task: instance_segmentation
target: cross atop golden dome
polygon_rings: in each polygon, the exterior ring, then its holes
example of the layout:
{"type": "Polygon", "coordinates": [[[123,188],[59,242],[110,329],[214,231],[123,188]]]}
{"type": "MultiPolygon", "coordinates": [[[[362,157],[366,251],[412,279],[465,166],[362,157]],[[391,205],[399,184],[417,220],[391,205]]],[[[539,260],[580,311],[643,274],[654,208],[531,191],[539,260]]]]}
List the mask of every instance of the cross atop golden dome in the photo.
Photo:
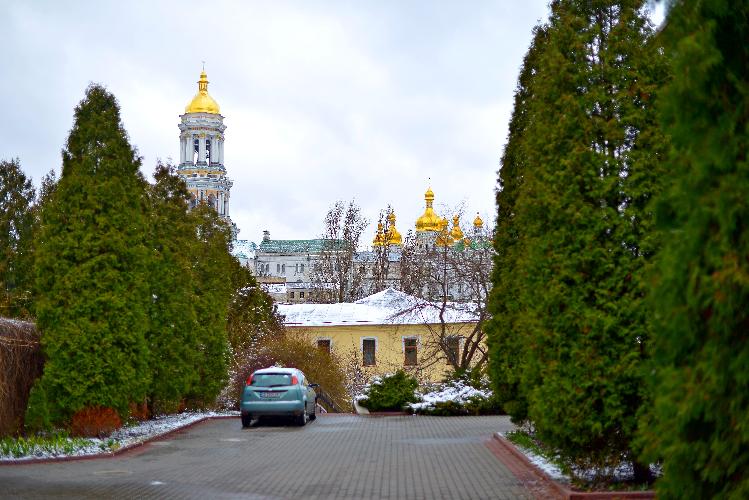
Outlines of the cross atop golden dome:
{"type": "Polygon", "coordinates": [[[219,114],[220,109],[217,103],[208,93],[207,87],[209,82],[205,71],[202,71],[198,82],[198,92],[189,104],[185,107],[185,113],[202,113],[219,114]]]}
{"type": "Polygon", "coordinates": [[[426,204],[425,213],[416,220],[416,232],[431,231],[440,231],[440,217],[434,212],[433,207],[434,194],[430,187],[425,193],[424,197],[426,204]]]}

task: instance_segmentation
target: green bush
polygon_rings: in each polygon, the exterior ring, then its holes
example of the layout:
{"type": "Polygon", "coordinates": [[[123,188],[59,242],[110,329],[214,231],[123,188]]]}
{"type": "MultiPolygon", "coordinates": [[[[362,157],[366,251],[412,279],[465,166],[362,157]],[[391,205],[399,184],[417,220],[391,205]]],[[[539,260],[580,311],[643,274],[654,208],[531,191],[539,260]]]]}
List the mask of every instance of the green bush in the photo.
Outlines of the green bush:
{"type": "Polygon", "coordinates": [[[372,411],[402,410],[406,404],[418,401],[415,392],[418,386],[417,380],[413,376],[406,374],[403,370],[399,370],[391,375],[385,376],[380,380],[372,383],[369,388],[366,395],[366,399],[360,400],[359,404],[372,411]]]}
{"type": "Polygon", "coordinates": [[[496,415],[505,414],[496,395],[488,397],[474,396],[463,402],[451,400],[436,402],[432,407],[420,408],[414,410],[415,414],[435,416],[469,416],[496,415]]]}

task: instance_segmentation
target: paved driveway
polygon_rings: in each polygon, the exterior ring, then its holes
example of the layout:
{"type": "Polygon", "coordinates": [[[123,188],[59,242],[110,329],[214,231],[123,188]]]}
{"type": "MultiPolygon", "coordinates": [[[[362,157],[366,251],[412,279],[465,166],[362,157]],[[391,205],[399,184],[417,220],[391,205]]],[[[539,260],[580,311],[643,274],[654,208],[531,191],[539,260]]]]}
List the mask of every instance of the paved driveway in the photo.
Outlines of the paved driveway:
{"type": "Polygon", "coordinates": [[[362,417],[342,415],[321,417],[302,428],[274,422],[243,430],[238,419],[213,420],[115,458],[24,465],[0,466],[0,498],[198,498],[202,499],[243,498],[417,498],[429,499],[529,498],[528,494],[505,467],[483,444],[493,432],[511,429],[507,417],[362,417]]]}

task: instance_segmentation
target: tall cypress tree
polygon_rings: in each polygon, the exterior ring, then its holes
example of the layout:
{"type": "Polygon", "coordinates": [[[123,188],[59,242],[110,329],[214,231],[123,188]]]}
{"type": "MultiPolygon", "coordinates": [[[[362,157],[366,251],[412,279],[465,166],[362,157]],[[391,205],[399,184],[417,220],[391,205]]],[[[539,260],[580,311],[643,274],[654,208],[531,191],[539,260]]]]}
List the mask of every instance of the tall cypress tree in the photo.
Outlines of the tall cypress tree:
{"type": "Polygon", "coordinates": [[[196,330],[198,346],[198,365],[196,371],[198,378],[188,396],[192,404],[199,406],[211,405],[226,384],[229,347],[227,332],[227,316],[232,293],[231,271],[233,258],[230,252],[231,238],[231,227],[221,219],[213,208],[204,204],[200,204],[189,213],[194,225],[197,240],[187,250],[191,259],[194,277],[195,310],[198,320],[198,326],[196,330]]]}
{"type": "Polygon", "coordinates": [[[663,35],[675,78],[663,92],[663,122],[673,144],[669,161],[675,180],[659,204],[658,218],[668,242],[660,257],[659,276],[652,296],[657,325],[653,353],[654,407],[642,430],[647,459],[664,461],[664,474],[657,486],[659,498],[749,498],[749,282],[749,88],[749,4],[724,0],[706,0],[699,2],[676,1],[668,13],[663,35]]]}
{"type": "Polygon", "coordinates": [[[522,145],[528,125],[528,109],[533,96],[534,81],[538,71],[538,58],[544,47],[547,35],[545,26],[534,27],[533,40],[523,62],[514,99],[514,107],[509,126],[509,135],[501,161],[496,201],[498,210],[494,243],[495,254],[492,281],[493,285],[488,305],[492,318],[487,325],[487,335],[490,352],[489,371],[494,388],[502,406],[517,424],[527,419],[527,404],[520,381],[525,338],[519,323],[522,306],[519,302],[521,298],[519,291],[521,278],[517,271],[517,262],[523,251],[522,241],[516,223],[516,199],[523,180],[523,174],[526,164],[522,145]]]}
{"type": "Polygon", "coordinates": [[[198,354],[198,343],[197,334],[199,327],[196,311],[195,278],[189,248],[197,243],[194,223],[188,212],[189,194],[184,180],[176,175],[172,166],[159,163],[154,174],[155,184],[149,188],[150,209],[148,274],[151,300],[149,307],[149,328],[146,336],[149,344],[152,381],[148,396],[151,413],[175,412],[181,401],[192,389],[199,379],[198,371],[201,360],[198,354]]]}
{"type": "MultiPolygon", "coordinates": [[[[522,276],[520,291],[523,310],[519,322],[528,338],[523,364],[529,416],[542,440],[558,449],[569,463],[604,472],[623,460],[637,462],[631,448],[637,413],[645,399],[641,368],[649,335],[643,307],[645,269],[657,245],[651,236],[652,217],[647,208],[648,199],[658,190],[663,171],[658,152],[665,142],[657,127],[654,107],[658,86],[665,77],[664,63],[652,41],[652,32],[639,1],[590,2],[581,0],[553,1],[546,46],[538,61],[538,73],[523,146],[526,164],[522,185],[516,201],[516,226],[525,246],[516,271],[522,276]]],[[[648,471],[635,463],[637,472],[644,477],[648,471]]]]}
{"type": "Polygon", "coordinates": [[[33,205],[35,198],[35,191],[30,180],[21,169],[19,159],[8,161],[0,161],[0,315],[11,316],[27,316],[33,284],[32,273],[32,259],[33,205]]]}
{"type": "Polygon", "coordinates": [[[53,422],[63,422],[81,408],[94,406],[111,407],[126,415],[129,402],[144,400],[150,377],[148,349],[145,337],[148,326],[149,294],[145,277],[147,252],[144,242],[147,226],[145,182],[139,171],[140,160],[128,139],[120,119],[119,107],[114,96],[101,86],[92,84],[75,110],[75,121],[63,153],[63,166],[60,180],[43,209],[36,259],[37,315],[44,351],[48,359],[43,376],[33,391],[30,406],[37,406],[32,413],[47,405],[53,422]]]}

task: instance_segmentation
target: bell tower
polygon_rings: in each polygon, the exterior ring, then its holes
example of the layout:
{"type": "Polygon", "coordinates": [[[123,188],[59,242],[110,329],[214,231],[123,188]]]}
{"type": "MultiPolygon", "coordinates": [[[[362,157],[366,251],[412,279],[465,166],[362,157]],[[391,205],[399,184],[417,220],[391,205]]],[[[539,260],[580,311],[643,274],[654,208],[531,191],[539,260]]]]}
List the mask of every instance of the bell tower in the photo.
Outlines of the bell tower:
{"type": "Polygon", "coordinates": [[[226,169],[224,165],[224,133],[225,127],[218,103],[208,94],[208,81],[206,73],[202,70],[198,84],[198,92],[187,106],[179,124],[180,136],[180,160],[177,170],[178,174],[185,180],[192,197],[192,206],[202,203],[210,204],[222,218],[232,225],[235,237],[237,231],[229,216],[230,189],[234,183],[226,176],[226,169]]]}

